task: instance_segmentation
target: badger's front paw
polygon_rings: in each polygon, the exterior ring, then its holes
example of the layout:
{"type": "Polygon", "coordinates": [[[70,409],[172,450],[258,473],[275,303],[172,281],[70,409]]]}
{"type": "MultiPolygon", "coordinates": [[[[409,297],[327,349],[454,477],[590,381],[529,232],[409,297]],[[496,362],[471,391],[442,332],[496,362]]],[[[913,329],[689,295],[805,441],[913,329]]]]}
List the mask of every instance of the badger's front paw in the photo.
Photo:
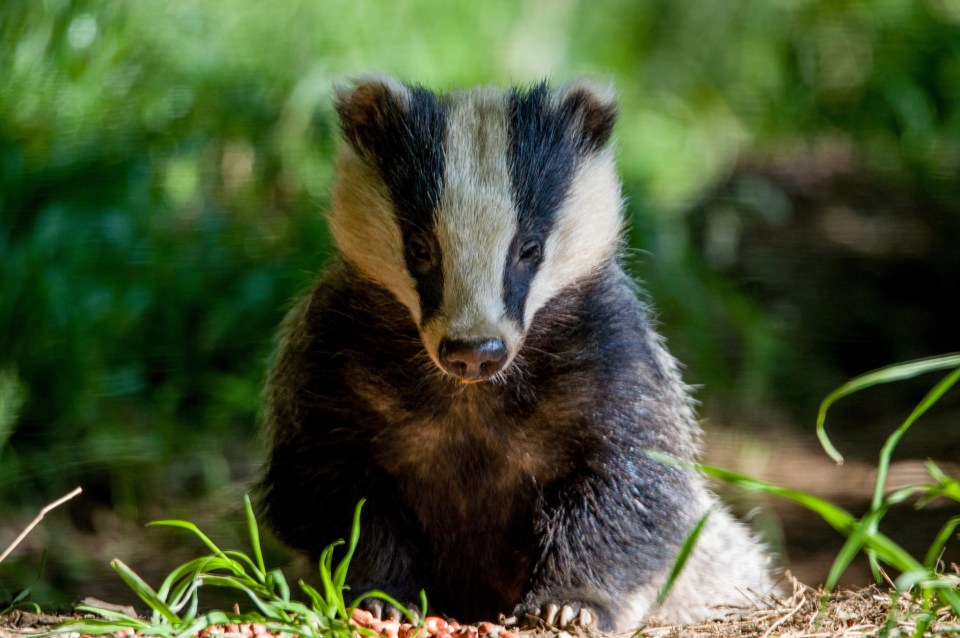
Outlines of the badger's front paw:
{"type": "MultiPolygon", "coordinates": [[[[378,620],[402,621],[407,620],[406,615],[397,607],[379,598],[368,597],[362,600],[358,607],[370,613],[374,619],[378,620]]],[[[419,605],[410,603],[405,605],[406,610],[413,616],[415,622],[420,616],[420,612],[419,605]]]]}
{"type": "Polygon", "coordinates": [[[568,629],[576,626],[585,627],[596,627],[603,630],[606,624],[593,609],[581,602],[565,600],[539,602],[535,601],[523,602],[514,609],[514,614],[520,623],[528,625],[535,625],[541,622],[555,629],[568,629]]]}

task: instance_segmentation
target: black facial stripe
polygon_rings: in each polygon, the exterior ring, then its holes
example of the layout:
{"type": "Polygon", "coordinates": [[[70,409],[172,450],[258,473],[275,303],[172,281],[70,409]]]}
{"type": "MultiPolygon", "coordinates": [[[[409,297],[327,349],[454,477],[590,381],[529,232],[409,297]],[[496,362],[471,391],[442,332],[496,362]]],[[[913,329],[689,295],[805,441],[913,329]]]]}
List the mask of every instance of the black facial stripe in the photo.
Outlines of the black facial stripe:
{"type": "MultiPolygon", "coordinates": [[[[423,325],[440,311],[443,299],[444,278],[439,244],[434,241],[436,253],[436,264],[428,273],[420,273],[413,265],[408,250],[405,246],[405,254],[408,270],[415,280],[420,303],[421,313],[420,324],[423,325]]],[[[410,228],[404,228],[404,235],[405,239],[412,232],[410,228]]]]}
{"type": "MultiPolygon", "coordinates": [[[[446,123],[444,107],[433,93],[418,87],[408,87],[409,103],[405,107],[394,94],[387,90],[380,94],[374,129],[359,141],[361,153],[373,161],[392,198],[405,244],[412,233],[417,232],[433,237],[434,217],[440,201],[444,183],[445,160],[443,146],[446,123]]],[[[418,272],[408,250],[404,248],[408,270],[415,280],[421,308],[421,323],[438,312],[442,301],[443,275],[438,252],[437,257],[438,266],[426,273],[418,272]]]]}
{"type": "Polygon", "coordinates": [[[558,107],[551,103],[549,91],[544,83],[527,90],[514,89],[510,100],[509,160],[513,197],[518,217],[518,231],[512,242],[504,275],[504,301],[507,315],[522,326],[524,309],[530,285],[539,265],[520,263],[516,259],[522,246],[530,237],[545,241],[553,225],[555,214],[567,193],[573,173],[581,156],[592,147],[578,131],[582,115],[568,99],[558,107]]]}
{"type": "Polygon", "coordinates": [[[530,288],[530,284],[538,269],[539,262],[532,264],[519,262],[516,258],[526,240],[520,230],[511,243],[504,272],[504,293],[503,297],[506,315],[522,326],[524,325],[523,317],[526,299],[530,288]]]}

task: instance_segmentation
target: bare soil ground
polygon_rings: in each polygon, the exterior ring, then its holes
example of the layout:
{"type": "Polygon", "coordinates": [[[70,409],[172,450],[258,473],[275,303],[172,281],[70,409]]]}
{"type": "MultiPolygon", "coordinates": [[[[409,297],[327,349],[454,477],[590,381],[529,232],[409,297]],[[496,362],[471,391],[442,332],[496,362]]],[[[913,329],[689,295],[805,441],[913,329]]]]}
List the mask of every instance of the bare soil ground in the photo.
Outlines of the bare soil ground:
{"type": "MultiPolygon", "coordinates": [[[[521,638],[626,638],[635,637],[666,638],[734,638],[779,636],[785,638],[854,637],[875,636],[884,631],[890,636],[912,636],[916,630],[919,610],[907,597],[897,597],[875,586],[834,593],[825,605],[821,605],[822,590],[810,588],[791,578],[793,589],[791,594],[780,599],[770,599],[768,607],[737,611],[726,619],[692,625],[674,626],[659,624],[654,619],[638,631],[611,635],[586,628],[558,631],[543,627],[508,633],[521,638]]],[[[0,618],[0,638],[21,638],[49,631],[54,624],[72,618],[72,616],[51,614],[38,615],[22,611],[15,611],[0,618]]],[[[942,609],[936,616],[925,635],[960,635],[960,620],[942,609]]],[[[217,638],[245,638],[244,634],[216,631],[217,638]]],[[[494,638],[498,634],[490,633],[478,638],[494,638]]]]}
{"type": "MultiPolygon", "coordinates": [[[[855,590],[844,590],[831,595],[826,605],[821,605],[823,590],[810,588],[793,579],[793,593],[787,597],[771,601],[768,608],[742,612],[725,620],[682,626],[661,626],[651,623],[644,628],[642,635],[654,638],[682,638],[716,637],[727,638],[780,636],[793,638],[877,636],[886,627],[889,636],[912,636],[916,630],[919,609],[905,596],[897,597],[875,585],[855,590]]],[[[931,624],[925,635],[960,635],[960,620],[943,610],[931,624]]]]}

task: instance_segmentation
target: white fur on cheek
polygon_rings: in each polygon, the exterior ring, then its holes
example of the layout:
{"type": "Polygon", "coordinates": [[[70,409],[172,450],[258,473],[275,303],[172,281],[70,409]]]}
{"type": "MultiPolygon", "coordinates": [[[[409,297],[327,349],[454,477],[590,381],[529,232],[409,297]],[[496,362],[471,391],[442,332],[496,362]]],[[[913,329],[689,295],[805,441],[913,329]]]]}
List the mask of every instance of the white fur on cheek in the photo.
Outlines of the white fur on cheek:
{"type": "Polygon", "coordinates": [[[340,149],[337,165],[337,179],[334,185],[332,206],[328,214],[328,224],[340,253],[366,277],[388,289],[410,312],[414,322],[420,323],[421,310],[415,282],[407,270],[404,255],[403,238],[386,188],[374,170],[365,164],[352,149],[345,147],[340,149]]]}
{"type": "Polygon", "coordinates": [[[586,159],[573,178],[568,194],[556,216],[554,227],[546,241],[543,264],[532,282],[524,313],[525,324],[529,325],[537,311],[564,288],[589,275],[609,260],[619,247],[623,226],[620,184],[616,175],[612,151],[608,149],[593,157],[586,159]]]}

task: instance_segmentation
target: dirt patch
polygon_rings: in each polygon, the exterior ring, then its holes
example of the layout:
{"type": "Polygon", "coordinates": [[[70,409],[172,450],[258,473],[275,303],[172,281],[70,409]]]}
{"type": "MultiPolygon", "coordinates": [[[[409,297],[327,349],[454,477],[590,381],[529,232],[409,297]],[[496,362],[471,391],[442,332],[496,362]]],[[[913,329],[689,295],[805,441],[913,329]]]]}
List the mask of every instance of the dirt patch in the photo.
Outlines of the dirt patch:
{"type": "MultiPolygon", "coordinates": [[[[687,638],[714,637],[729,638],[774,636],[796,638],[833,637],[851,638],[876,635],[886,627],[889,636],[913,636],[922,611],[907,596],[897,596],[876,586],[837,592],[831,595],[826,605],[821,605],[823,590],[811,588],[793,580],[793,593],[789,597],[769,601],[769,608],[740,613],[728,619],[686,626],[659,626],[651,622],[644,629],[642,635],[654,638],[687,638]]],[[[939,612],[930,624],[926,634],[960,632],[960,620],[944,609],[939,612]]]]}
{"type": "MultiPolygon", "coordinates": [[[[890,591],[875,586],[838,592],[830,596],[826,605],[821,608],[822,590],[808,587],[794,580],[792,594],[781,599],[770,599],[768,607],[740,611],[723,620],[681,626],[659,625],[654,619],[640,631],[611,635],[588,629],[577,628],[566,631],[556,631],[548,627],[508,632],[520,638],[628,638],[632,636],[644,636],[652,638],[698,638],[702,637],[737,638],[778,636],[784,638],[855,637],[876,635],[886,628],[889,636],[912,636],[916,630],[918,620],[923,612],[908,597],[892,595],[890,591]]],[[[70,615],[44,614],[39,615],[22,611],[15,611],[0,618],[0,638],[21,638],[50,630],[55,623],[76,618],[70,615]]],[[[937,634],[960,634],[960,620],[944,609],[937,613],[931,622],[926,635],[937,634]]],[[[217,631],[221,638],[231,638],[232,634],[217,631]]]]}
{"type": "Polygon", "coordinates": [[[55,624],[74,619],[76,615],[50,614],[37,614],[21,610],[15,610],[7,614],[0,616],[0,638],[9,638],[29,635],[49,631],[55,624]]]}

